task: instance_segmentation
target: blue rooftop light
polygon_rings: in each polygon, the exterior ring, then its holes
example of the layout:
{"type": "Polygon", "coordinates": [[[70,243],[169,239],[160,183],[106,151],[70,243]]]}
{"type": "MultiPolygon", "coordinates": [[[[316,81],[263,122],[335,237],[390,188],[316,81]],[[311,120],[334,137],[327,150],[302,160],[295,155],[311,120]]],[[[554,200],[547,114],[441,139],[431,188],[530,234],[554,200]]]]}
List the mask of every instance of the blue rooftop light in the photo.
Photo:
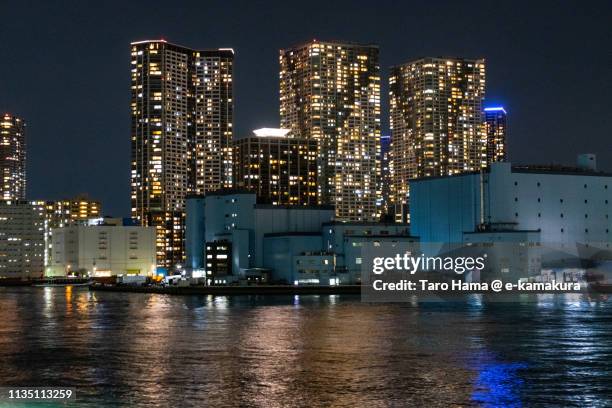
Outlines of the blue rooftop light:
{"type": "Polygon", "coordinates": [[[499,106],[497,107],[489,107],[484,109],[485,112],[492,112],[501,111],[505,113],[506,113],[504,107],[499,106]]]}

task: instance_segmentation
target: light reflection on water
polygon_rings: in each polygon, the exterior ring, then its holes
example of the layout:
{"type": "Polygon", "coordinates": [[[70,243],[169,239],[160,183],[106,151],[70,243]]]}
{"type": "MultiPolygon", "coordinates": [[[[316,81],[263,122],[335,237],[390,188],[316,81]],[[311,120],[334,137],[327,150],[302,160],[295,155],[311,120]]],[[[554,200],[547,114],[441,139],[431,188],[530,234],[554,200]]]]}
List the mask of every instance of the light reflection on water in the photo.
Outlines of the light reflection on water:
{"type": "Polygon", "coordinates": [[[605,406],[610,403],[612,344],[612,302],[578,297],[544,296],[536,302],[492,304],[477,296],[458,303],[361,304],[358,297],[332,296],[243,297],[175,296],[90,292],[85,288],[0,288],[0,380],[3,386],[71,386],[77,388],[78,406],[232,406],[277,407],[357,406],[388,407],[421,406],[605,406]]]}
{"type": "Polygon", "coordinates": [[[524,381],[520,377],[518,371],[527,368],[527,365],[523,363],[484,363],[476,367],[478,374],[475,383],[475,389],[472,395],[472,400],[484,407],[518,407],[522,406],[520,395],[521,389],[524,381]]]}

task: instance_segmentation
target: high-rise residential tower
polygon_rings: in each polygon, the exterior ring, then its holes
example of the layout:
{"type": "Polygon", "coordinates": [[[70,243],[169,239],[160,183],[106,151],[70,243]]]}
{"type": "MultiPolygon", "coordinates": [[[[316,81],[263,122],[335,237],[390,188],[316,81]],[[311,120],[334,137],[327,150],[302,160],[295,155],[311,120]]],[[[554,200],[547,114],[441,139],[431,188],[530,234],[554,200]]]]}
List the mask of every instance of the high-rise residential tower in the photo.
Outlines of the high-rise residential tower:
{"type": "Polygon", "coordinates": [[[6,112],[0,119],[0,171],[1,183],[0,190],[0,200],[24,200],[26,193],[26,142],[25,129],[26,125],[23,120],[6,112]]]}
{"type": "Polygon", "coordinates": [[[319,201],[317,187],[317,141],[313,139],[304,139],[292,137],[287,137],[288,130],[263,128],[255,130],[253,136],[239,139],[234,142],[236,187],[253,191],[257,193],[258,202],[279,205],[317,205],[319,201]]]}
{"type": "Polygon", "coordinates": [[[441,58],[423,58],[418,60],[391,68],[390,83],[390,124],[392,133],[391,162],[392,180],[392,199],[397,221],[408,221],[409,181],[415,178],[448,175],[481,169],[487,165],[487,147],[482,116],[482,104],[485,93],[485,59],[441,58]]]}
{"type": "Polygon", "coordinates": [[[381,207],[382,205],[382,214],[386,217],[389,213],[389,202],[391,194],[391,184],[390,159],[391,138],[388,134],[381,136],[381,144],[380,163],[381,175],[380,180],[382,196],[381,207]]]}
{"type": "Polygon", "coordinates": [[[232,188],[233,177],[232,173],[233,169],[232,143],[233,135],[233,62],[234,52],[230,49],[195,51],[195,74],[194,83],[195,105],[195,132],[194,147],[195,151],[194,170],[194,193],[201,194],[223,188],[232,188]]]}
{"type": "Polygon", "coordinates": [[[229,49],[207,50],[200,51],[172,44],[162,40],[152,40],[131,43],[131,104],[132,132],[131,187],[132,217],[145,226],[155,226],[157,230],[157,258],[159,266],[168,267],[181,264],[183,260],[184,205],[187,194],[194,192],[203,193],[231,185],[231,151],[233,103],[232,90],[233,51],[229,49]]]}
{"type": "Polygon", "coordinates": [[[379,162],[380,148],[380,80],[379,51],[377,46],[318,41],[314,40],[306,44],[280,51],[280,106],[281,128],[290,129],[290,136],[316,140],[318,144],[318,188],[322,204],[334,204],[337,219],[351,221],[366,221],[379,220],[380,208],[377,204],[381,196],[379,180],[380,174],[379,162]]]}
{"type": "Polygon", "coordinates": [[[504,162],[508,160],[507,155],[507,137],[508,133],[507,122],[507,111],[502,107],[489,107],[484,109],[485,128],[487,140],[487,163],[498,162],[504,162]]]}

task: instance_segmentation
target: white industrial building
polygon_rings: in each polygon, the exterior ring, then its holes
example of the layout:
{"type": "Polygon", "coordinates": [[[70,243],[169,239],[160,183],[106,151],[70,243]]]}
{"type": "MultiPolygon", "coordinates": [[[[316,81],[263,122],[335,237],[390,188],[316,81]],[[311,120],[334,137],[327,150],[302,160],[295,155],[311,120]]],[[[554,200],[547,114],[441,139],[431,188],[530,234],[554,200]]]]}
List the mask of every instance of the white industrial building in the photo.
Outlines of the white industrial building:
{"type": "Polygon", "coordinates": [[[150,275],[155,273],[156,264],[155,241],[155,227],[128,226],[123,225],[121,219],[111,219],[105,218],[99,224],[87,225],[72,225],[52,230],[52,252],[53,250],[52,264],[48,268],[47,275],[54,276],[63,276],[76,274],[81,276],[102,277],[129,275],[150,275]]]}

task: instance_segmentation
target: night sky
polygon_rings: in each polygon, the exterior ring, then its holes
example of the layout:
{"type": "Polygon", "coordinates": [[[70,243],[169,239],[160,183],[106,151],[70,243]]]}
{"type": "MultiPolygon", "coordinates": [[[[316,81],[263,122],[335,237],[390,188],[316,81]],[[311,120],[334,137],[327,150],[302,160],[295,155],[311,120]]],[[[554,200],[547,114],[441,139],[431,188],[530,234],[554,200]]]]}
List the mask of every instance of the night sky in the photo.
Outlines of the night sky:
{"type": "Polygon", "coordinates": [[[278,49],[313,39],[378,43],[382,70],[383,134],[388,134],[387,67],[423,56],[485,57],[487,61],[487,105],[503,104],[508,110],[510,132],[509,151],[511,162],[574,164],[576,153],[597,153],[599,169],[612,171],[612,1],[584,2],[448,1],[345,1],[261,2],[165,1],[134,2],[58,2],[1,1],[0,11],[0,112],[12,112],[28,122],[28,199],[59,199],[83,192],[102,201],[105,214],[119,216],[129,215],[130,85],[130,41],[159,38],[194,48],[232,47],[235,51],[235,133],[238,138],[261,126],[278,127],[278,49]]]}

